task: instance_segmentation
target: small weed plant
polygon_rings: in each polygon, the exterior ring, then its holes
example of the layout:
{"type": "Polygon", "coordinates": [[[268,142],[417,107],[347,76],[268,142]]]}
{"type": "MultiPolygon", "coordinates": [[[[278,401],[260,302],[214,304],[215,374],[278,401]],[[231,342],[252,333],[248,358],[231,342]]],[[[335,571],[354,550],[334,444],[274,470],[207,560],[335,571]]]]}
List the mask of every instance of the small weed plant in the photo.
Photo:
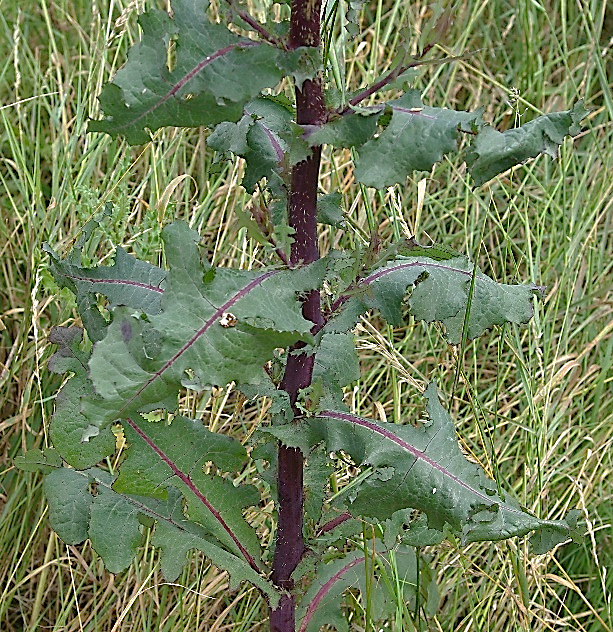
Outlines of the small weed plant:
{"type": "Polygon", "coordinates": [[[579,102],[571,110],[542,116],[502,133],[484,123],[481,114],[426,105],[408,85],[415,67],[428,62],[450,16],[434,10],[411,54],[399,50],[393,70],[358,92],[339,91],[327,43],[332,28],[355,29],[356,3],[351,3],[341,26],[320,0],[291,0],[263,25],[232,1],[213,12],[205,0],[173,0],[169,12],[154,9],[141,15],[142,39],[131,48],[127,62],[99,96],[105,118],[90,123],[89,131],[119,136],[136,145],[151,142],[151,133],[166,126],[209,127],[208,145],[220,155],[244,159],[243,187],[255,197],[250,213],[237,209],[237,219],[273,264],[249,271],[211,266],[197,232],[178,221],[163,228],[165,266],[161,267],[135,259],[118,246],[112,266],[82,266],[82,250],[98,223],[87,224],[72,251],[63,259],[47,246],[55,281],[73,291],[83,327],[55,327],[50,340],[59,347],[48,363],[52,372],[70,374],[58,395],[50,430],[53,447],[27,453],[17,465],[44,473],[51,525],[67,545],[89,540],[112,573],[130,565],[146,532],[160,552],[163,575],[172,582],[179,576],[189,551],[196,549],[229,574],[231,586],[250,581],[266,602],[274,632],[315,632],[326,624],[346,631],[341,594],[352,585],[368,591],[372,619],[393,619],[403,607],[419,628],[420,612],[436,610],[437,599],[433,573],[415,551],[448,539],[459,544],[531,535],[532,551],[540,555],[577,534],[576,513],[552,522],[532,515],[461,451],[453,423],[433,382],[425,390],[425,421],[396,424],[354,415],[346,403],[345,390],[361,376],[353,332],[361,316],[374,312],[393,326],[407,317],[438,324],[449,345],[462,345],[496,325],[527,322],[543,289],[531,284],[498,284],[464,256],[444,246],[422,246],[412,238],[383,244],[375,231],[366,245],[319,253],[320,224],[343,227],[348,220],[340,193],[319,194],[321,147],[352,152],[355,181],[381,190],[402,183],[415,172],[428,172],[448,154],[464,146],[466,167],[475,187],[543,152],[554,157],[565,136],[577,134],[586,112],[579,102]],[[188,389],[198,392],[233,384],[247,401],[264,397],[269,415],[244,442],[207,428],[201,420],[179,415],[179,398],[188,389]],[[267,498],[274,499],[274,515],[267,517],[276,536],[268,546],[258,536],[255,517],[267,498]],[[368,536],[373,541],[373,557],[358,543],[368,536]],[[352,476],[338,478],[338,467],[352,476]]]}

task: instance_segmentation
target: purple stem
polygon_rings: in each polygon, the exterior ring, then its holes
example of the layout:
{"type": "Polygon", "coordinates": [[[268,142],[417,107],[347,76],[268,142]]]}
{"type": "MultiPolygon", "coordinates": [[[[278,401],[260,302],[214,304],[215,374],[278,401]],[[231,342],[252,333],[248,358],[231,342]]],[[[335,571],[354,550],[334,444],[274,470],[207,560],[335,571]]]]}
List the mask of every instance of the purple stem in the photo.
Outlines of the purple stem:
{"type": "MultiPolygon", "coordinates": [[[[282,596],[278,608],[270,610],[270,632],[295,632],[295,598],[291,576],[306,549],[303,537],[303,457],[300,450],[279,445],[277,485],[278,497],[278,518],[277,535],[272,572],[272,579],[275,584],[288,592],[282,596]]],[[[292,168],[288,207],[289,225],[295,229],[289,262],[294,266],[300,263],[311,263],[319,258],[317,226],[317,195],[321,150],[320,146],[312,148],[312,155],[292,168]]],[[[289,39],[289,49],[295,49],[303,46],[320,47],[320,26],[321,0],[292,0],[289,39]]],[[[324,101],[321,77],[311,80],[306,80],[300,89],[296,88],[296,122],[300,125],[321,125],[327,118],[328,112],[324,101]]],[[[294,411],[299,389],[307,387],[311,382],[313,358],[303,354],[289,353],[281,388],[287,392],[294,411]]],[[[303,303],[303,315],[317,327],[323,324],[319,292],[314,290],[308,293],[303,303]]],[[[292,351],[300,349],[298,344],[292,351]]]]}
{"type": "Polygon", "coordinates": [[[253,558],[241,543],[237,537],[219,513],[197,487],[189,475],[181,471],[176,465],[131,418],[127,418],[127,422],[143,440],[168,466],[172,471],[208,509],[228,534],[250,566],[259,573],[260,569],[256,562],[253,558]]]}

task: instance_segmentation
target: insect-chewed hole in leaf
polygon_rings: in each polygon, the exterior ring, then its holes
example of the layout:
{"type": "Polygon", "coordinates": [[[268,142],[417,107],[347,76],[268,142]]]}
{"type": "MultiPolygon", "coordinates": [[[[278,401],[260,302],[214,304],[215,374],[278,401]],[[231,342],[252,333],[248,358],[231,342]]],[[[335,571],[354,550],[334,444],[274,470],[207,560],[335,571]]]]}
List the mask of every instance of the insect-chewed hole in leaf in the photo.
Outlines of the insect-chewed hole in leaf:
{"type": "Polygon", "coordinates": [[[169,39],[167,47],[166,65],[169,72],[173,72],[176,67],[176,36],[174,36],[169,39]]]}
{"type": "Polygon", "coordinates": [[[352,457],[348,454],[342,450],[331,453],[330,457],[337,460],[341,462],[350,469],[350,474],[358,473],[360,468],[356,465],[352,457]]]}
{"type": "Polygon", "coordinates": [[[413,287],[415,287],[429,276],[428,272],[424,270],[415,280],[413,284],[413,287]]]}
{"type": "Polygon", "coordinates": [[[88,492],[89,490],[90,495],[96,497],[98,494],[98,483],[95,481],[93,481],[89,483],[88,492]]]}
{"type": "Polygon", "coordinates": [[[112,425],[111,430],[115,438],[115,448],[117,452],[121,451],[126,445],[125,435],[123,430],[123,426],[119,423],[112,425]]]}
{"type": "Polygon", "coordinates": [[[195,96],[191,93],[190,93],[183,95],[183,101],[188,101],[192,99],[195,96]]]}
{"type": "Polygon", "coordinates": [[[146,413],[141,413],[142,417],[146,419],[147,421],[152,422],[160,422],[166,418],[168,413],[163,409],[156,409],[146,413]]]}
{"type": "Polygon", "coordinates": [[[392,116],[392,112],[391,108],[387,108],[384,112],[379,118],[377,122],[378,134],[379,134],[385,131],[389,125],[391,121],[392,116]]]}
{"type": "Polygon", "coordinates": [[[98,310],[108,324],[111,319],[110,315],[109,308],[108,309],[109,303],[107,297],[102,294],[96,293],[97,305],[98,310]]]}

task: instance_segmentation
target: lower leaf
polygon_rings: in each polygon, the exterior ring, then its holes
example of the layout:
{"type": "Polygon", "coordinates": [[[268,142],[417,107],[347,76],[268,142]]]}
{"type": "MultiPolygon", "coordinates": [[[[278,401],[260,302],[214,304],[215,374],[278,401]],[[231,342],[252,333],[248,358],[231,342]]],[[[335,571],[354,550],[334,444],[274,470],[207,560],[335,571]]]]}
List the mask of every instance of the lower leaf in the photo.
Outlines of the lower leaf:
{"type": "MultiPolygon", "coordinates": [[[[154,545],[162,549],[162,570],[167,580],[174,581],[187,561],[185,556],[189,550],[196,549],[204,553],[215,565],[229,572],[231,587],[236,587],[243,581],[248,581],[259,589],[273,607],[277,604],[280,596],[273,584],[241,558],[226,550],[208,538],[205,530],[199,525],[185,519],[182,498],[178,491],[170,487],[166,499],[161,499],[117,493],[112,488],[114,479],[109,473],[97,468],[81,471],[57,466],[45,479],[44,489],[49,503],[49,514],[51,526],[63,541],[69,544],[77,544],[89,538],[93,548],[102,558],[109,571],[113,573],[121,572],[131,563],[142,541],[140,516],[147,516],[155,521],[154,545]]],[[[48,462],[41,465],[46,469],[53,466],[48,462]]]]}

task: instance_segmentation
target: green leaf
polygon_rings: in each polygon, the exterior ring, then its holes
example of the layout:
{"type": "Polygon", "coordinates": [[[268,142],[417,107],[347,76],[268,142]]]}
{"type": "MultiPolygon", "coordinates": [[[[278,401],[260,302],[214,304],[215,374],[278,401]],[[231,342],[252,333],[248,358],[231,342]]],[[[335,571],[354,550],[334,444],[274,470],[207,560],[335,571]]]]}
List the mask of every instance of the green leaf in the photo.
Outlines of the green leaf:
{"type": "Polygon", "coordinates": [[[338,227],[343,227],[346,223],[346,217],[343,211],[343,197],[338,191],[318,197],[317,205],[318,222],[338,227]]]}
{"type": "Polygon", "coordinates": [[[166,272],[158,267],[133,257],[118,246],[116,250],[115,261],[112,266],[100,266],[92,268],[81,267],[79,262],[83,242],[79,242],[64,261],[60,260],[57,254],[45,243],[42,249],[51,256],[50,269],[56,282],[62,287],[70,289],[75,295],[78,309],[85,327],[91,340],[96,341],[103,337],[106,324],[99,311],[96,294],[101,294],[108,298],[110,307],[126,305],[147,313],[156,313],[160,311],[166,272]]]}
{"type": "Polygon", "coordinates": [[[32,472],[41,472],[46,475],[62,465],[62,461],[60,456],[54,448],[49,447],[42,450],[34,449],[27,451],[25,455],[21,456],[17,456],[14,460],[14,466],[23,471],[32,472]]]}
{"type": "Polygon", "coordinates": [[[326,327],[325,331],[346,331],[352,328],[360,315],[369,309],[377,308],[388,322],[395,325],[401,324],[403,301],[407,291],[411,292],[408,304],[415,319],[427,322],[440,321],[445,327],[445,337],[452,345],[461,343],[466,317],[466,310],[470,308],[466,333],[468,339],[477,338],[492,326],[509,322],[521,324],[528,321],[533,315],[532,297],[543,293],[543,288],[531,284],[517,285],[500,284],[481,272],[465,257],[460,257],[438,260],[427,257],[402,257],[381,266],[359,280],[352,290],[343,295],[334,303],[334,308],[340,312],[326,327]]]}
{"type": "Polygon", "coordinates": [[[44,480],[44,492],[49,505],[49,520],[52,528],[65,543],[71,545],[80,543],[87,539],[90,510],[93,498],[90,492],[90,475],[59,466],[46,476],[44,480]]]}
{"type": "Polygon", "coordinates": [[[235,590],[241,582],[247,581],[259,589],[273,608],[277,605],[280,597],[279,593],[269,581],[255,571],[241,559],[202,537],[192,532],[189,523],[168,520],[158,522],[154,536],[152,540],[153,545],[162,549],[162,572],[169,581],[175,581],[186,562],[186,554],[193,549],[199,550],[217,566],[227,571],[230,577],[230,589],[235,590]]]}
{"type": "Polygon", "coordinates": [[[245,159],[246,166],[242,184],[249,192],[253,192],[258,182],[265,177],[270,181],[273,176],[282,177],[292,164],[307,157],[309,152],[307,144],[301,140],[302,129],[294,123],[295,114],[294,110],[272,98],[261,97],[246,104],[244,116],[237,122],[224,122],[218,125],[207,139],[207,144],[215,150],[226,153],[230,152],[245,159]]]}
{"type": "Polygon", "coordinates": [[[292,270],[243,271],[211,268],[201,262],[196,243],[199,237],[182,222],[168,225],[163,232],[169,269],[161,313],[144,316],[116,307],[106,337],[95,345],[89,364],[91,378],[97,397],[90,397],[83,401],[81,411],[92,425],[102,427],[137,412],[146,412],[159,408],[175,411],[177,394],[185,386],[199,390],[210,385],[224,385],[232,381],[239,383],[256,383],[265,377],[263,365],[273,357],[275,348],[288,346],[299,340],[309,340],[312,323],[303,317],[297,295],[320,284],[327,266],[324,260],[303,268],[292,270]]]}
{"type": "Polygon", "coordinates": [[[480,467],[466,460],[458,444],[452,420],[440,403],[436,386],[431,383],[425,393],[429,423],[419,428],[373,421],[343,412],[323,411],[315,417],[305,419],[300,423],[270,428],[269,432],[291,447],[297,447],[307,454],[312,445],[323,441],[330,452],[342,450],[353,458],[357,465],[373,467],[373,473],[346,495],[347,508],[354,515],[381,521],[389,518],[398,510],[410,508],[418,509],[428,515],[428,527],[442,532],[447,524],[465,542],[505,539],[514,536],[523,536],[530,532],[554,531],[561,537],[569,537],[574,527],[569,521],[541,520],[522,510],[512,497],[499,497],[495,482],[485,476],[480,467]]]}
{"type": "Polygon", "coordinates": [[[248,560],[256,569],[260,555],[259,545],[255,532],[246,522],[243,516],[244,508],[258,504],[261,497],[251,485],[236,486],[219,475],[205,475],[201,469],[206,462],[212,462],[220,469],[232,472],[243,467],[247,458],[245,448],[237,441],[228,436],[210,432],[200,422],[177,416],[169,425],[159,422],[148,422],[141,418],[127,419],[123,424],[126,438],[130,444],[127,456],[120,469],[120,473],[112,488],[117,492],[142,496],[164,498],[168,496],[168,486],[175,486],[185,496],[187,513],[191,521],[199,525],[229,551],[248,560]]]}
{"type": "Polygon", "coordinates": [[[544,115],[519,127],[501,133],[490,127],[486,127],[480,131],[467,153],[467,165],[476,185],[480,186],[494,177],[512,167],[523,163],[544,153],[555,159],[558,154],[558,148],[566,136],[575,136],[581,132],[580,123],[590,112],[583,107],[583,102],[579,101],[572,110],[544,115]]]}
{"type": "Polygon", "coordinates": [[[61,261],[48,245],[43,249],[51,255],[52,261],[50,268],[56,281],[63,287],[68,287],[76,296],[79,305],[81,295],[100,293],[108,298],[110,306],[125,305],[133,307],[147,313],[157,313],[160,309],[166,272],[159,267],[138,259],[127,253],[120,245],[116,248],[114,265],[87,268],[65,261],[61,261]]]}
{"type": "Polygon", "coordinates": [[[76,469],[85,469],[96,464],[106,457],[114,453],[116,441],[110,427],[100,429],[89,421],[81,412],[81,399],[89,397],[94,390],[88,375],[87,366],[90,355],[80,349],[83,330],[77,327],[54,327],[49,334],[49,341],[59,346],[58,350],[49,360],[48,366],[51,371],[58,373],[73,372],[74,374],[63,386],[56,396],[55,407],[49,430],[52,443],[64,460],[76,469]]]}
{"type": "Polygon", "coordinates": [[[273,87],[287,74],[304,72],[305,59],[311,59],[312,52],[301,49],[286,51],[236,35],[223,25],[211,23],[207,15],[208,3],[204,0],[172,0],[172,17],[164,11],[150,10],[139,17],[143,38],[130,49],[127,63],[116,74],[112,83],[106,85],[99,97],[105,119],[89,122],[89,131],[105,132],[114,137],[122,134],[130,144],[141,144],[151,140],[147,129],[154,131],[165,126],[197,127],[215,125],[224,121],[236,121],[242,116],[244,105],[264,89],[273,87]]]}
{"type": "MultiPolygon", "coordinates": [[[[267,410],[272,419],[279,417],[285,422],[289,422],[293,417],[293,413],[289,396],[287,392],[278,388],[276,384],[269,378],[265,378],[256,384],[242,384],[238,385],[239,390],[249,399],[260,397],[265,397],[271,400],[270,408],[267,410]]],[[[283,371],[283,365],[273,361],[273,371],[278,371],[278,381],[280,381],[283,371]]]]}
{"type": "Polygon", "coordinates": [[[177,490],[169,488],[166,500],[118,493],[112,489],[113,479],[109,473],[96,468],[80,471],[60,467],[45,477],[44,490],[49,502],[49,518],[52,527],[63,541],[69,544],[77,544],[89,538],[95,551],[101,556],[107,568],[114,573],[121,572],[130,564],[142,541],[142,525],[139,518],[146,515],[156,523],[152,544],[162,549],[162,570],[167,580],[175,581],[186,562],[185,554],[192,549],[200,550],[215,564],[229,572],[231,588],[243,581],[249,581],[261,591],[273,606],[278,603],[279,594],[272,584],[245,560],[227,551],[208,539],[204,530],[201,526],[185,518],[181,496],[177,490]]]}
{"type": "Polygon", "coordinates": [[[357,147],[369,141],[374,135],[377,129],[377,123],[383,111],[380,106],[365,110],[361,109],[336,118],[321,126],[306,127],[305,132],[307,140],[311,146],[327,144],[337,147],[357,147]]]}
{"type": "Polygon", "coordinates": [[[198,420],[192,420],[183,416],[175,416],[170,423],[160,422],[149,422],[142,418],[131,419],[123,423],[125,436],[130,445],[114,486],[115,491],[134,494],[165,498],[167,494],[165,485],[174,474],[172,466],[183,472],[191,472],[210,461],[220,469],[227,471],[237,471],[243,467],[247,459],[246,451],[241,443],[229,436],[211,432],[198,420]]]}
{"type": "MultiPolygon", "coordinates": [[[[402,592],[403,601],[409,607],[414,607],[416,592],[418,569],[415,551],[407,547],[399,547],[392,553],[384,551],[376,555],[373,581],[367,586],[364,551],[354,551],[324,564],[319,564],[317,574],[309,589],[301,599],[297,612],[298,632],[318,632],[323,625],[331,626],[340,632],[349,631],[349,626],[341,608],[343,602],[342,595],[349,588],[359,588],[363,596],[368,590],[371,607],[371,617],[376,621],[392,620],[397,611],[398,589],[402,592]]],[[[421,560],[419,566],[428,567],[421,560]]],[[[421,586],[422,590],[431,586],[421,586]]]]}
{"type": "Polygon", "coordinates": [[[321,450],[313,450],[307,458],[304,470],[304,515],[306,519],[314,524],[318,523],[322,514],[322,508],[330,476],[332,472],[331,465],[328,455],[321,450]]]}
{"type": "Polygon", "coordinates": [[[321,337],[316,352],[313,373],[313,380],[321,379],[325,383],[332,381],[340,387],[348,385],[360,377],[360,368],[353,333],[324,333],[321,337]]]}
{"type": "Polygon", "coordinates": [[[110,474],[101,471],[96,473],[95,486],[95,497],[91,503],[88,531],[88,535],[94,549],[102,558],[108,570],[114,574],[122,571],[129,566],[142,542],[142,526],[138,518],[140,511],[127,499],[117,495],[110,487],[112,478],[110,474]]]}
{"type": "Polygon", "coordinates": [[[410,91],[397,100],[388,102],[386,106],[391,112],[391,121],[380,134],[360,147],[358,160],[355,165],[355,178],[366,185],[378,188],[384,188],[403,181],[414,171],[430,171],[436,162],[440,161],[444,155],[457,149],[460,131],[470,131],[480,120],[480,113],[459,112],[447,109],[424,106],[417,91],[410,91]]]}

